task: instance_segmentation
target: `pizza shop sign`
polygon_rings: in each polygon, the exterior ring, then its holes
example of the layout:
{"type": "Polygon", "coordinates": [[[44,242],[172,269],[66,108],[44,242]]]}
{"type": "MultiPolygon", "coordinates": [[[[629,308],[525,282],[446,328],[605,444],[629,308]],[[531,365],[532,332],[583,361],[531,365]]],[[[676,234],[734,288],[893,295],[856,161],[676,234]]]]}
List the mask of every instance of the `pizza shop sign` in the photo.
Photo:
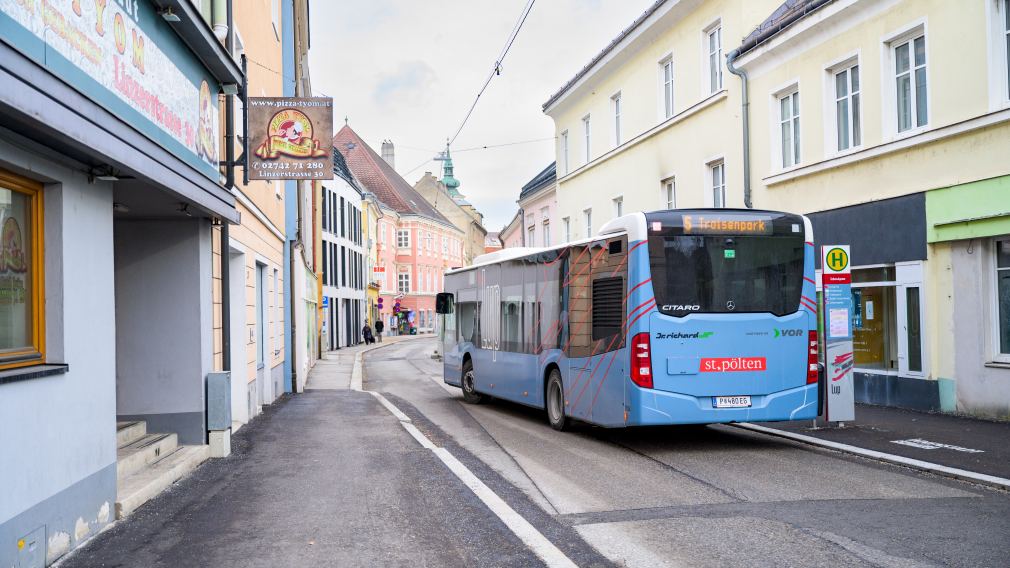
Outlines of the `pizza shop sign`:
{"type": "Polygon", "coordinates": [[[332,99],[323,97],[298,98],[280,97],[249,97],[247,108],[249,127],[249,134],[247,151],[249,180],[333,180],[332,141],[333,134],[332,117],[332,99]]]}
{"type": "Polygon", "coordinates": [[[213,179],[218,177],[218,89],[204,68],[185,64],[196,60],[146,0],[0,0],[0,38],[10,41],[28,56],[71,83],[83,93],[139,129],[151,138],[213,179]]]}

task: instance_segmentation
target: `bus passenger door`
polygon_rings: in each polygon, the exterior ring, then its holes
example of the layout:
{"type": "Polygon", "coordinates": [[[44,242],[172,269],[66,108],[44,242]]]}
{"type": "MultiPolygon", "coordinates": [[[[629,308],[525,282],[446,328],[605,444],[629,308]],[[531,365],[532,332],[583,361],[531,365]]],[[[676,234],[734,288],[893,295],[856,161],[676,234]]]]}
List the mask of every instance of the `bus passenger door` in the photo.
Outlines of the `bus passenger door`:
{"type": "Polygon", "coordinates": [[[440,320],[439,331],[439,336],[441,343],[440,349],[443,359],[444,378],[449,378],[453,384],[459,381],[458,376],[461,370],[461,354],[458,347],[457,330],[457,315],[455,294],[449,293],[440,293],[437,298],[436,305],[440,320]]]}

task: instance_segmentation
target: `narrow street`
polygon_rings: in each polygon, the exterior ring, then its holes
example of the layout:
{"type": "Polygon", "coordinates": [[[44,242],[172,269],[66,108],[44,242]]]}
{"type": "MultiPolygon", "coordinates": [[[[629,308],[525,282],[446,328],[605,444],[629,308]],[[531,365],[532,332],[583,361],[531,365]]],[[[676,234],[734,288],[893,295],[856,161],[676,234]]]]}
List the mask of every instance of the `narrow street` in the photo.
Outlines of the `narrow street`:
{"type": "Polygon", "coordinates": [[[571,565],[543,561],[499,516],[430,449],[422,446],[374,393],[381,393],[437,448],[443,448],[577,566],[1003,566],[1010,533],[1010,497],[1004,492],[823,450],[727,426],[608,430],[584,426],[563,434],[549,428],[540,411],[496,401],[476,406],[463,404],[458,389],[441,384],[441,364],[429,357],[437,343],[432,338],[411,338],[370,351],[359,348],[330,353],[313,372],[306,393],[285,398],[235,435],[233,456],[211,461],[62,562],[63,568],[145,566],[520,566],[571,565]],[[364,392],[353,390],[355,356],[362,355],[364,392]]]}
{"type": "Polygon", "coordinates": [[[1010,497],[1003,492],[823,450],[726,426],[614,430],[584,427],[571,434],[551,430],[540,411],[498,401],[476,406],[464,405],[458,389],[441,384],[441,364],[429,358],[436,342],[422,339],[381,350],[366,358],[364,389],[383,392],[433,440],[452,449],[490,486],[516,509],[569,527],[618,566],[1006,566],[1005,543],[1010,541],[1010,497]]]}

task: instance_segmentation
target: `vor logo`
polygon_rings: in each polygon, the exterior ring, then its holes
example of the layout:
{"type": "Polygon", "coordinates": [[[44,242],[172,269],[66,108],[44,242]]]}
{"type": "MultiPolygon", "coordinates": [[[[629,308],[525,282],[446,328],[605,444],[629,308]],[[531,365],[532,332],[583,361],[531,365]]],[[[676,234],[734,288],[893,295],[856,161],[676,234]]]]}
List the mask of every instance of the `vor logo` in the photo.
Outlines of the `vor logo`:
{"type": "Polygon", "coordinates": [[[803,329],[782,329],[774,328],[774,338],[783,337],[794,337],[803,335],[803,329]]]}

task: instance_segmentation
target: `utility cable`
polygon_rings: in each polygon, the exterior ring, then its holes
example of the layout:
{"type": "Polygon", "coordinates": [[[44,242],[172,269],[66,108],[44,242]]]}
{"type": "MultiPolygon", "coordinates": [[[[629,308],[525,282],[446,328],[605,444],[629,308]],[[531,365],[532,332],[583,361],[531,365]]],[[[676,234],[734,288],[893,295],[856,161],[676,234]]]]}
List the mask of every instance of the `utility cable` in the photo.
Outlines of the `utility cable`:
{"type": "Polygon", "coordinates": [[[501,65],[507,55],[520,31],[536,0],[528,0],[528,1],[517,23],[514,27],[506,44],[496,61],[494,66],[487,77],[460,125],[453,136],[447,141],[450,147],[461,132],[471,116],[479,100],[494,77],[500,75],[501,71],[501,65]]]}

